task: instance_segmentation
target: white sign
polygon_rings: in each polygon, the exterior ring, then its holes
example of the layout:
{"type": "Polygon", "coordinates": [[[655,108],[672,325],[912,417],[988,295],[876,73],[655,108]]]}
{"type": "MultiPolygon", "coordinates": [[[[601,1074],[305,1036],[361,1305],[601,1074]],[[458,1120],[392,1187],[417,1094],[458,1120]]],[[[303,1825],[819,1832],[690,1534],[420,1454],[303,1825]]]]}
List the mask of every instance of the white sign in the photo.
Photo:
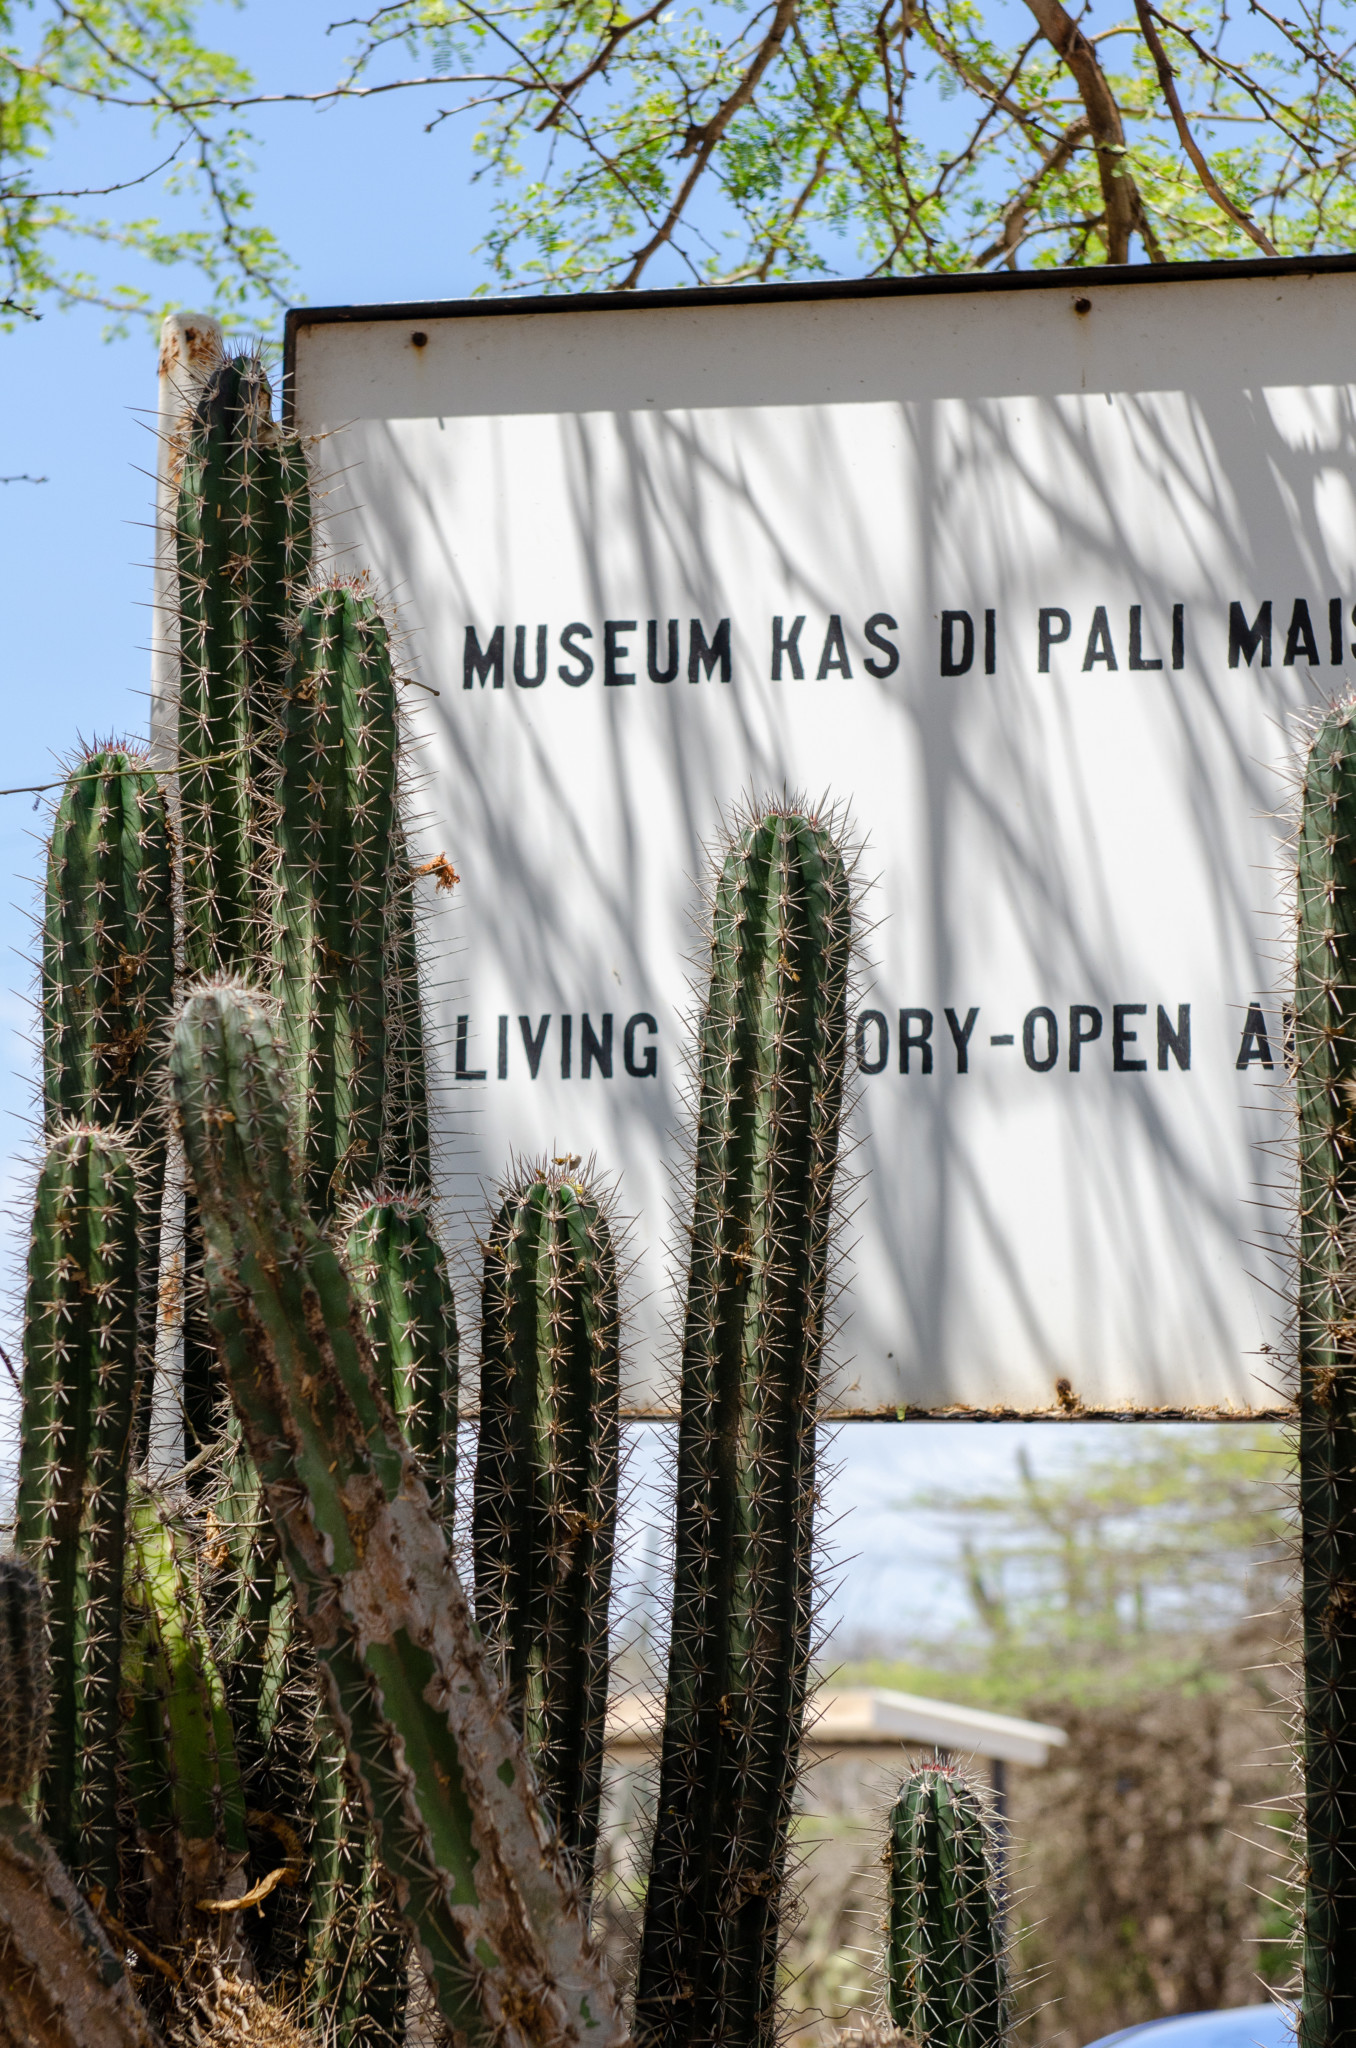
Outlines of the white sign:
{"type": "Polygon", "coordinates": [[[1286,1144],[1283,997],[1288,965],[1283,822],[1304,710],[1347,686],[1356,635],[1355,273],[1279,267],[1183,280],[1003,279],[1004,289],[706,295],[291,315],[295,422],[326,441],[328,538],[344,566],[368,566],[399,604],[427,742],[427,855],[446,849],[461,878],[435,997],[452,1103],[447,1189],[467,1251],[510,1153],[598,1154],[637,1224],[629,1400],[640,1411],[671,1403],[671,1171],[681,1165],[683,1056],[702,849],[742,795],[795,790],[848,805],[874,884],[853,1042],[859,1088],[837,1406],[858,1411],[997,1405],[1102,1407],[1275,1404],[1286,1144]]]}

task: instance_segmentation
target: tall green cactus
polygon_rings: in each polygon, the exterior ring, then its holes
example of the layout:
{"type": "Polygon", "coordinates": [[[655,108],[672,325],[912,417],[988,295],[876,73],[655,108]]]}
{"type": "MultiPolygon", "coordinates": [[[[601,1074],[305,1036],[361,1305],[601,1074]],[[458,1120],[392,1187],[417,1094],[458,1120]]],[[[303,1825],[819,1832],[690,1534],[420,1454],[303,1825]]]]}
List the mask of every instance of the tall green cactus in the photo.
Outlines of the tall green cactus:
{"type": "Polygon", "coordinates": [[[454,1297],[425,1197],[381,1189],[355,1200],[340,1219],[339,1242],[384,1393],[395,1412],[408,1445],[419,1459],[435,1510],[446,1529],[451,1529],[457,1449],[459,1349],[454,1297]]]}
{"type": "Polygon", "coordinates": [[[1306,1836],[1300,2048],[1333,2048],[1356,2037],[1356,1709],[1356,1304],[1352,1233],[1356,1201],[1356,1034],[1351,1022],[1351,990],[1356,978],[1356,708],[1348,701],[1333,708],[1316,730],[1305,769],[1298,854],[1298,941],[1294,1018],[1299,1150],[1299,1474],[1304,1668],[1303,1743],[1306,1836]]]}
{"type": "Polygon", "coordinates": [[[886,1999],[890,2020],[919,2048],[1002,2048],[1006,2022],[1006,1989],[1000,1908],[986,1820],[973,1790],[952,1766],[927,1763],[910,1772],[890,1813],[887,1844],[886,1999]]]}
{"type": "Polygon", "coordinates": [[[383,1131],[388,1094],[399,1086],[391,1070],[405,1051],[389,1031],[391,920],[395,896],[410,883],[393,865],[403,846],[398,807],[399,708],[386,628],[374,600],[363,585],[344,582],[309,592],[297,613],[278,761],[277,985],[290,1064],[295,1134],[308,1198],[318,1214],[332,1213],[355,1187],[371,1182],[383,1165],[383,1131]]]}
{"type": "Polygon", "coordinates": [[[176,529],[180,622],[179,770],[185,955],[189,971],[254,970],[268,943],[268,834],[263,746],[275,723],[287,659],[288,624],[295,595],[309,571],[312,531],[309,475],[303,446],[273,423],[271,391],[258,358],[247,355],[225,361],[204,390],[192,419],[181,472],[176,529]]]}
{"type": "Polygon", "coordinates": [[[598,1833],[608,1676],[608,1623],[617,1515],[619,1343],[616,1257],[602,1196],[586,1176],[547,1163],[527,1166],[504,1191],[485,1246],[479,1444],[475,1476],[473,1528],[477,1619],[528,1735],[544,1796],[584,1887],[591,1883],[598,1833]]]}
{"type": "Polygon", "coordinates": [[[340,1736],[327,1728],[321,1735],[316,1761],[316,1823],[312,1843],[312,1894],[306,1986],[306,2007],[325,2036],[350,2048],[396,2048],[404,2041],[409,1937],[399,1915],[391,1884],[374,1852],[359,1791],[340,1736]]]}
{"type": "Polygon", "coordinates": [[[445,1540],[415,1462],[371,1376],[349,1289],[336,1256],[305,1210],[294,1183],[281,1057],[263,1003],[238,986],[209,986],[189,997],[175,1030],[171,1060],[174,1099],[205,1223],[213,1311],[233,1399],[265,1490],[301,1619],[314,1644],[330,1713],[344,1740],[375,1838],[445,2020],[469,2044],[494,2041],[508,2048],[563,2048],[592,2036],[599,2048],[622,2040],[624,2028],[565,1871],[551,1851],[524,1750],[489,1678],[445,1540]]]}
{"type": "Polygon", "coordinates": [[[54,821],[47,857],[41,971],[44,1125],[50,1135],[65,1118],[119,1127],[149,1143],[161,1108],[158,1074],[174,989],[170,851],[163,797],[144,756],[129,747],[109,746],[82,754],[68,777],[54,821]]]}
{"type": "Polygon", "coordinates": [[[132,1159],[118,1135],[75,1123],[53,1136],[38,1177],[28,1261],[16,1545],[40,1572],[46,1592],[52,1663],[51,1741],[40,1785],[40,1816],[60,1855],[81,1882],[111,1889],[116,1877],[116,1739],[128,1467],[138,1379],[137,1283],[140,1188],[132,1159]]]}
{"type": "Polygon", "coordinates": [[[729,846],[715,891],[710,990],[701,1027],[691,1260],[682,1353],[672,1628],[658,1804],[636,1993],[636,2036],[650,2048],[718,2042],[750,2048],[774,2039],[780,1896],[810,1656],[816,1415],[825,1332],[825,1294],[843,1082],[852,907],[850,879],[830,820],[788,804],[744,822],[729,846]]]}

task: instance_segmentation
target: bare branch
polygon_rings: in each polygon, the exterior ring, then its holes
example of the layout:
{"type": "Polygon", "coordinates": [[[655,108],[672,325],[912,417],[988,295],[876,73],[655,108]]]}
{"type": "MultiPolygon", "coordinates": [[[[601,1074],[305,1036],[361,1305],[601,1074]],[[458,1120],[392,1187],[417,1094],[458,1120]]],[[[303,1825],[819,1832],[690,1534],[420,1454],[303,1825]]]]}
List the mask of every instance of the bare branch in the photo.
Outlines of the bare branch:
{"type": "Polygon", "coordinates": [[[979,270],[1001,258],[1014,268],[1017,248],[1026,237],[1031,203],[1044,180],[1065,166],[1089,131],[1088,116],[1083,112],[1067,128],[1031,174],[1005,205],[1002,216],[1003,230],[1001,235],[974,258],[974,266],[979,270]]]}
{"type": "Polygon", "coordinates": [[[538,124],[538,132],[544,131],[557,123],[569,102],[590,79],[605,68],[620,43],[630,34],[653,21],[668,4],[668,0],[655,0],[655,4],[642,14],[615,24],[608,32],[599,51],[584,69],[563,85],[551,88],[558,94],[558,103],[538,124]]]}
{"type": "Polygon", "coordinates": [[[1155,11],[1146,0],[1134,0],[1146,44],[1154,61],[1163,95],[1168,104],[1180,140],[1207,194],[1226,216],[1243,229],[1264,254],[1274,257],[1278,252],[1270,239],[1245,211],[1236,205],[1223,190],[1191,132],[1176,87],[1175,76],[1155,24],[1155,11]]]}
{"type": "Polygon", "coordinates": [[[1084,106],[1097,159],[1105,213],[1107,261],[1114,265],[1128,262],[1131,233],[1139,232],[1152,261],[1162,261],[1147,223],[1143,202],[1128,163],[1124,130],[1119,108],[1093,46],[1059,0],[1026,0],[1042,31],[1073,77],[1084,106]]]}

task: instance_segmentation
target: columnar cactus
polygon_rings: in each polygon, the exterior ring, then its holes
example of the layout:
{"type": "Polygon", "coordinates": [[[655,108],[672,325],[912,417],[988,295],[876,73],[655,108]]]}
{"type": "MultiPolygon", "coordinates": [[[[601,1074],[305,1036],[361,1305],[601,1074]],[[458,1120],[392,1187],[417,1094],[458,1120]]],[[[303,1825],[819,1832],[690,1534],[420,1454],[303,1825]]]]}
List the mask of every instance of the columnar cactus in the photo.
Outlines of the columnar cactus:
{"type": "Polygon", "coordinates": [[[224,361],[203,392],[192,419],[179,490],[176,541],[180,621],[179,767],[185,956],[190,972],[255,969],[268,941],[267,809],[262,746],[276,719],[287,656],[288,623],[294,596],[309,570],[312,535],[310,488],[305,450],[273,422],[270,387],[256,356],[224,361]]]}
{"type": "Polygon", "coordinates": [[[1000,1909],[985,1817],[973,1790],[952,1766],[927,1763],[909,1773],[890,1813],[887,1844],[886,1999],[889,2018],[917,2048],[1002,2048],[1006,2018],[1006,1990],[1000,1909]]]}
{"type": "Polygon", "coordinates": [[[127,1708],[123,1736],[129,1828],[141,1851],[149,1903],[149,1931],[156,1947],[183,1948],[211,1932],[213,1921],[200,1917],[201,1905],[245,1889],[240,1880],[248,1858],[245,1800],[223,1682],[212,1650],[191,1546],[166,1504],[138,1486],[131,1507],[121,1682],[127,1708]]]}
{"type": "Polygon", "coordinates": [[[306,2006],[325,2036],[350,2048],[392,2048],[404,2041],[409,1941],[388,1879],[373,1851],[371,1833],[341,1737],[327,1729],[320,1740],[316,1762],[316,1822],[311,1848],[312,1871],[306,2006]]]}
{"type": "Polygon", "coordinates": [[[36,1574],[17,1557],[0,1557],[0,1807],[21,1804],[38,1774],[46,1747],[50,1672],[42,1590],[36,1574]]]}
{"type": "Polygon", "coordinates": [[[132,1159],[120,1138],[87,1124],[59,1128],[49,1145],[38,1179],[28,1262],[16,1546],[44,1579],[50,1635],[52,1674],[51,1740],[40,1786],[39,1815],[57,1850],[81,1882],[111,1888],[116,1874],[116,1756],[118,1677],[129,1452],[137,1394],[139,1350],[137,1324],[139,1185],[132,1159]]]}
{"type": "Polygon", "coordinates": [[[591,1882],[598,1830],[608,1677],[608,1624],[617,1513],[619,1378],[617,1270],[613,1241],[602,1198],[588,1177],[545,1163],[524,1168],[504,1192],[489,1234],[484,1263],[479,1445],[475,1476],[473,1531],[477,1619],[530,1741],[542,1791],[583,1886],[591,1882]]]}
{"type": "Polygon", "coordinates": [[[383,1390],[399,1421],[407,1443],[420,1462],[437,1515],[450,1532],[453,1509],[457,1442],[459,1355],[455,1302],[425,1197],[380,1189],[355,1200],[340,1219],[339,1242],[383,1390]]]}
{"type": "Polygon", "coordinates": [[[1332,2048],[1356,2036],[1356,1873],[1350,1848],[1356,1837],[1356,1371],[1353,1221],[1356,1210],[1356,1132],[1351,1119],[1356,1080],[1356,1035],[1351,1022],[1351,987],[1356,978],[1356,708],[1349,700],[1335,707],[1318,726],[1306,763],[1298,854],[1298,937],[1294,1021],[1299,1148],[1299,1305],[1298,1338],[1299,1464],[1304,1671],[1303,1744],[1306,1838],[1300,2048],[1332,2048]]]}
{"type": "Polygon", "coordinates": [[[163,797],[144,756],[127,747],[109,746],[83,754],[68,777],[54,821],[47,855],[41,973],[44,1123],[50,1135],[65,1118],[118,1127],[150,1141],[160,1108],[158,1073],[173,994],[173,952],[170,853],[163,797]]]}
{"type": "Polygon", "coordinates": [[[243,988],[216,985],[192,994],[174,1030],[171,1069],[175,1104],[204,1219],[213,1313],[234,1403],[263,1485],[301,1620],[314,1645],[331,1718],[342,1734],[378,1848],[446,2023],[468,2042],[558,2048],[592,2039],[601,2048],[624,2038],[620,2012],[593,1952],[574,1890],[542,1824],[527,1754],[488,1674],[451,1557],[416,1463],[376,1385],[341,1264],[298,1198],[281,1059],[264,1005],[243,988]]]}
{"type": "Polygon", "coordinates": [[[768,2043],[774,2037],[780,1900],[806,1690],[810,1645],[816,1417],[825,1334],[825,1298],[843,1080],[852,905],[850,879],[830,821],[788,804],[743,822],[728,849],[715,891],[710,990],[700,1030],[692,1249],[681,1366],[673,1610],[658,1806],[635,1999],[637,2038],[655,2048],[768,2043]]]}
{"type": "Polygon", "coordinates": [[[277,986],[290,1067],[296,1144],[302,1161],[305,1191],[317,1214],[333,1213],[347,1193],[373,1179],[382,1164],[384,1115],[397,1050],[388,1034],[390,921],[394,895],[410,883],[392,864],[403,849],[398,808],[399,711],[386,627],[366,588],[346,581],[308,593],[296,617],[278,761],[277,986]]]}

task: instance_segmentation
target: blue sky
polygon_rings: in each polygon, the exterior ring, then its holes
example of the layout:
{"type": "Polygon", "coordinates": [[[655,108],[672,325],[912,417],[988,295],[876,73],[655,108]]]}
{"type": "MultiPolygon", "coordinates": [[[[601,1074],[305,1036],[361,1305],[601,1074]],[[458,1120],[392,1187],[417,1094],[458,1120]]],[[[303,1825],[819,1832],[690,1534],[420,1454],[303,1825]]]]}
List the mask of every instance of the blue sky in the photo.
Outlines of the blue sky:
{"type": "MultiPolygon", "coordinates": [[[[0,340],[5,376],[0,473],[45,477],[45,483],[0,485],[0,572],[4,625],[0,648],[5,727],[0,786],[49,781],[76,740],[145,730],[156,345],[145,325],[116,341],[102,340],[103,315],[82,311],[45,317],[0,340]]],[[[470,184],[469,132],[452,121],[426,136],[416,103],[396,97],[320,110],[284,109],[258,117],[258,210],[297,261],[298,295],[313,304],[464,296],[486,276],[473,249],[488,220],[488,195],[470,184]]],[[[894,1504],[922,1485],[988,1485],[1013,1468],[1017,1439],[1024,1434],[1041,1464],[1070,1455],[1074,1432],[1006,1427],[854,1425],[840,1434],[826,1509],[846,1568],[836,1610],[851,1625],[959,1611],[953,1535],[932,1517],[900,1514],[894,1504]]],[[[0,976],[0,1194],[6,1207],[0,1274],[11,1286],[0,1308],[0,1338],[16,1360],[34,1059],[29,1039],[33,902],[46,812],[28,797],[0,797],[0,937],[7,966],[0,976]]],[[[252,1],[237,11],[209,6],[203,24],[253,68],[263,89],[328,82],[338,68],[322,44],[332,0],[252,1]]],[[[101,183],[145,166],[141,135],[119,117],[94,117],[57,136],[54,184],[101,183]]],[[[13,1404],[0,1377],[0,1496],[13,1454],[13,1404]]],[[[191,307],[200,295],[193,276],[137,279],[191,307]]]]}

